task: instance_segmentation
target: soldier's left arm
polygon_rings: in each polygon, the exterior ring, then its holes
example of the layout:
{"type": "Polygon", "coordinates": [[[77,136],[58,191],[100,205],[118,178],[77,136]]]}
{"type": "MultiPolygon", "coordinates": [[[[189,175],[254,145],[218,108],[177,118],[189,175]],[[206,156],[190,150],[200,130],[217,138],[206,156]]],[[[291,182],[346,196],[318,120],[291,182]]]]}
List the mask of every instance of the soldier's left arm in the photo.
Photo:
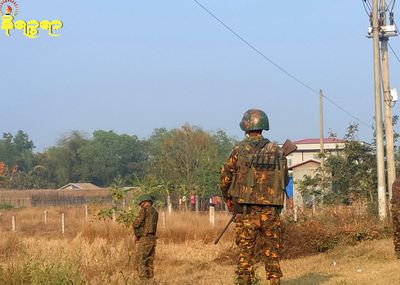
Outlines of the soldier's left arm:
{"type": "Polygon", "coordinates": [[[228,194],[228,191],[231,185],[233,177],[236,172],[237,165],[237,149],[238,148],[234,147],[228,159],[224,164],[221,169],[220,174],[220,187],[222,194],[223,197],[225,201],[231,198],[228,194]]]}
{"type": "Polygon", "coordinates": [[[134,228],[138,228],[143,225],[145,217],[145,209],[141,207],[138,213],[135,217],[133,221],[132,222],[132,227],[134,228]]]}

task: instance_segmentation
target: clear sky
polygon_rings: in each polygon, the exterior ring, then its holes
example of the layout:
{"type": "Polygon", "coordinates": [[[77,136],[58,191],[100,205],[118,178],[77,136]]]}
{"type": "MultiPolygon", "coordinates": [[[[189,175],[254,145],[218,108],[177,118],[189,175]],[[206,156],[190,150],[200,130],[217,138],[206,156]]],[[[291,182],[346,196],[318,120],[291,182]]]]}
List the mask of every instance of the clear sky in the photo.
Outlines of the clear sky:
{"type": "MultiPolygon", "coordinates": [[[[12,30],[9,38],[0,29],[1,73],[1,93],[0,132],[16,132],[20,129],[28,133],[39,151],[54,145],[60,136],[72,130],[80,130],[91,133],[98,128],[147,138],[156,127],[176,128],[186,123],[199,126],[208,131],[223,130],[232,136],[243,137],[238,124],[245,110],[255,107],[263,109],[269,115],[271,131],[264,135],[282,143],[287,137],[294,140],[319,136],[319,97],[296,82],[267,62],[207,14],[192,0],[100,1],[34,1],[18,0],[20,11],[16,19],[61,19],[64,24],[60,37],[52,38],[42,31],[37,39],[28,39],[18,30],[12,30]]],[[[279,65],[315,89],[324,89],[325,95],[369,125],[374,123],[372,40],[365,37],[369,23],[361,1],[337,0],[325,1],[199,0],[230,27],[279,65]]],[[[342,137],[348,125],[356,120],[326,101],[325,108],[325,134],[332,130],[342,137]]],[[[391,52],[391,85],[397,87],[400,65],[391,52]]],[[[372,129],[360,124],[360,140],[372,141],[372,129]]],[[[400,38],[392,38],[391,45],[400,54],[400,38]]],[[[393,113],[398,115],[399,107],[394,106],[393,113]]]]}

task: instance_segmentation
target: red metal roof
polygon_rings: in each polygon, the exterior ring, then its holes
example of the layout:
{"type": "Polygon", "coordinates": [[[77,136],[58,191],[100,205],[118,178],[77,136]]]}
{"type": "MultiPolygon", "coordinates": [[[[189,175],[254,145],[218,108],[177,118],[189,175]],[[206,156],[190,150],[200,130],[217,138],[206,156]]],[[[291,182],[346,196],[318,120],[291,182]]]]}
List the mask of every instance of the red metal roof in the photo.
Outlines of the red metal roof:
{"type": "MultiPolygon", "coordinates": [[[[320,143],[320,139],[318,138],[306,138],[308,139],[297,140],[299,141],[294,141],[295,144],[318,144],[320,143]]],[[[326,143],[341,143],[345,142],[344,140],[335,138],[323,138],[323,142],[326,143]]]]}

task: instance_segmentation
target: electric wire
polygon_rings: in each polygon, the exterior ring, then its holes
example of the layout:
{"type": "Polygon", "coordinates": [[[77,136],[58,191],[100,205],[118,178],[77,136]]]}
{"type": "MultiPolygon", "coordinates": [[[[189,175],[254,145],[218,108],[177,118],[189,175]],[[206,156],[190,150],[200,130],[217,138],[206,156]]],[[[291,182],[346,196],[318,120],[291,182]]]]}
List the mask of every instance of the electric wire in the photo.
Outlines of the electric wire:
{"type": "Polygon", "coordinates": [[[399,63],[400,63],[400,58],[399,57],[389,42],[388,41],[388,45],[394,55],[399,63]]]}
{"type": "Polygon", "coordinates": [[[390,12],[393,12],[396,0],[391,0],[387,6],[388,11],[389,10],[389,6],[392,6],[390,10],[390,12]]]}
{"type": "MultiPolygon", "coordinates": [[[[391,45],[389,41],[387,41],[387,43],[391,51],[396,58],[399,63],[400,63],[400,59],[399,57],[391,45]]],[[[388,10],[390,5],[392,3],[391,13],[393,11],[396,0],[392,0],[389,4],[386,4],[388,10]]],[[[397,34],[400,34],[400,32],[396,22],[393,19],[393,23],[395,27],[397,34]]]]}
{"type": "Polygon", "coordinates": [[[367,7],[366,0],[361,0],[362,3],[365,11],[368,17],[370,17],[371,13],[371,9],[370,11],[369,7],[367,7]]]}
{"type": "Polygon", "coordinates": [[[372,3],[371,5],[370,1],[364,0],[364,1],[368,8],[371,13],[372,10],[372,3]]]}
{"type": "MultiPolygon", "coordinates": [[[[214,14],[206,7],[197,0],[192,0],[200,7],[213,18],[228,30],[244,43],[251,49],[267,61],[282,72],[301,85],[316,94],[320,96],[320,92],[316,89],[312,87],[296,77],[288,71],[276,63],[268,57],[253,45],[246,40],[226,24],[214,14]]],[[[340,110],[360,123],[368,128],[372,127],[366,123],[362,121],[357,117],[339,105],[331,99],[325,95],[322,96],[329,102],[340,110]]]]}

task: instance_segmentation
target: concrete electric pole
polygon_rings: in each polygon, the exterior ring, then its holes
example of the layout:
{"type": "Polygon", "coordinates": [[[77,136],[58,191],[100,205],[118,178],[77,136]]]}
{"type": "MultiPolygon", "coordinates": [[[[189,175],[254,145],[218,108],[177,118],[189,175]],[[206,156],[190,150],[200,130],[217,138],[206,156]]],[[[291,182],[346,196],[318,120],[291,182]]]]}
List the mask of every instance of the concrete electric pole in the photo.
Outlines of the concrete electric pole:
{"type": "Polygon", "coordinates": [[[374,78],[375,110],[375,123],[376,149],[377,165],[378,187],[378,204],[379,216],[381,220],[385,220],[387,218],[386,201],[385,172],[384,169],[384,152],[383,135],[382,112],[381,83],[380,76],[381,76],[380,59],[380,54],[379,50],[380,46],[379,41],[380,34],[380,30],[378,10],[378,0],[372,0],[373,3],[372,8],[372,22],[373,44],[374,72],[374,78]]]}
{"type": "Polygon", "coordinates": [[[320,164],[321,172],[322,178],[321,176],[322,184],[322,188],[321,190],[324,195],[325,193],[325,175],[324,162],[325,158],[324,145],[324,139],[323,120],[323,96],[324,98],[323,92],[324,91],[320,90],[320,164]]]}
{"type": "MultiPolygon", "coordinates": [[[[389,65],[388,54],[388,45],[389,37],[384,31],[388,29],[381,29],[382,33],[380,37],[381,45],[382,75],[382,79],[384,103],[384,115],[385,127],[386,141],[387,181],[388,185],[389,199],[391,199],[392,195],[392,186],[396,178],[394,151],[393,124],[391,104],[392,100],[390,89],[389,65]]],[[[385,0],[381,0],[380,11],[381,9],[380,18],[380,24],[384,27],[386,27],[386,4],[385,0]]]]}

